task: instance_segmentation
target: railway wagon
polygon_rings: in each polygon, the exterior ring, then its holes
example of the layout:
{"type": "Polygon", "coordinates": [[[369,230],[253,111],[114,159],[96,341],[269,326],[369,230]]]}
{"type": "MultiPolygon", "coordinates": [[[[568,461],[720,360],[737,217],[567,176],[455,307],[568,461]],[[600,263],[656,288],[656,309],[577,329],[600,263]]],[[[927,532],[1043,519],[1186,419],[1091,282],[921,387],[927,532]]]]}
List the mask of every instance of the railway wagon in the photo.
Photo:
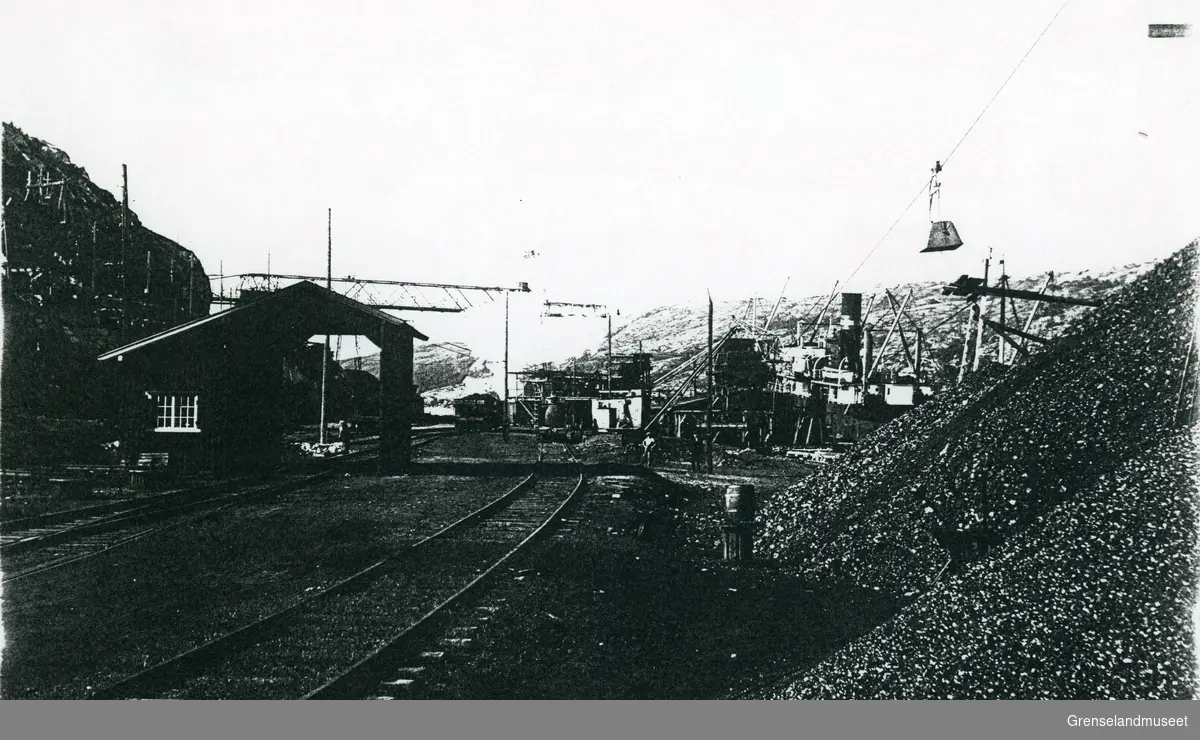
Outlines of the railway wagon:
{"type": "Polygon", "coordinates": [[[493,394],[473,394],[459,399],[454,402],[454,422],[456,429],[477,430],[495,429],[501,427],[503,420],[503,402],[493,394]]]}

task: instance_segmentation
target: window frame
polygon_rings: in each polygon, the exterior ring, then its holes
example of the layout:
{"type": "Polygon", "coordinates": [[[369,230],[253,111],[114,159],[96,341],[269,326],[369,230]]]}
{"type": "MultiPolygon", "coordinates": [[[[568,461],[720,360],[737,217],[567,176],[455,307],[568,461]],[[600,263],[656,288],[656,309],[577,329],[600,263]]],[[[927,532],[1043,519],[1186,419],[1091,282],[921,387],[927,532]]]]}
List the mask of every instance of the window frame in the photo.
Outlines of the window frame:
{"type": "Polygon", "coordinates": [[[154,433],[200,433],[199,414],[199,394],[192,392],[166,392],[156,391],[150,394],[154,401],[154,433]],[[168,424],[164,427],[160,423],[165,419],[168,424]]]}

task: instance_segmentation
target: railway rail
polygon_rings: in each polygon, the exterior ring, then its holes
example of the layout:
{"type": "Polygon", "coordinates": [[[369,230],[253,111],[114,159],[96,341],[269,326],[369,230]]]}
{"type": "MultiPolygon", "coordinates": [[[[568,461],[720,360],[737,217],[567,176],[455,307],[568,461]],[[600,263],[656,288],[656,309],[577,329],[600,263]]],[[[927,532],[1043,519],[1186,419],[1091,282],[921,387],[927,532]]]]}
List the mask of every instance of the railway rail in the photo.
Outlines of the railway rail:
{"type": "MultiPolygon", "coordinates": [[[[263,483],[243,478],[103,505],[41,515],[11,523],[0,536],[0,554],[4,559],[4,583],[39,574],[94,557],[160,532],[215,514],[231,507],[268,499],[330,478],[345,465],[369,461],[377,456],[377,445],[342,456],[318,461],[319,473],[309,469],[285,471],[278,479],[263,483]]],[[[412,446],[420,446],[455,433],[451,431],[431,430],[416,437],[412,446]]]]}
{"type": "Polygon", "coordinates": [[[440,622],[438,618],[476,589],[502,563],[549,532],[583,488],[584,475],[571,479],[540,479],[536,472],[490,503],[400,552],[283,609],[94,692],[93,698],[326,698],[370,695],[376,684],[407,659],[409,651],[440,622]]]}

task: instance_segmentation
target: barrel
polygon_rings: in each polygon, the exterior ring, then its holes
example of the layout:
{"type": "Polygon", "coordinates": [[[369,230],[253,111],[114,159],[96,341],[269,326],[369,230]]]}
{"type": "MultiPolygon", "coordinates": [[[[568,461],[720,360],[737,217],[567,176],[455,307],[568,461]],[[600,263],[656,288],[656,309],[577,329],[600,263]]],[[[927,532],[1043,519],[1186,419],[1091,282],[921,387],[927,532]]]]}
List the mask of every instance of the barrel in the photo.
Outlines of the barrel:
{"type": "Polygon", "coordinates": [[[725,499],[725,512],[727,520],[733,523],[748,523],[753,521],[756,509],[755,490],[753,485],[731,485],[726,488],[725,499]]]}

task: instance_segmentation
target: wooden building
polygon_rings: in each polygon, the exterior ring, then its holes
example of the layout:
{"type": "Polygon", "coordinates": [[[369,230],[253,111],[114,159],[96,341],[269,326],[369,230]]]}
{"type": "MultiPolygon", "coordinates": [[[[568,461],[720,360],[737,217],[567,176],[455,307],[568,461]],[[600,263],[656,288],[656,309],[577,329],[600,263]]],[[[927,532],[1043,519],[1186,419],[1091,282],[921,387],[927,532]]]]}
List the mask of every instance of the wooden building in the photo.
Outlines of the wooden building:
{"type": "Polygon", "coordinates": [[[278,465],[283,448],[283,386],[285,353],[316,335],[364,335],[380,348],[379,416],[381,472],[398,472],[410,461],[411,429],[420,401],[413,379],[413,339],[428,339],[405,321],[309,282],[301,282],[219,313],[190,321],[101,355],[98,359],[109,366],[115,393],[120,393],[122,443],[131,453],[168,452],[171,465],[190,471],[211,470],[223,473],[266,471],[278,465]]]}

